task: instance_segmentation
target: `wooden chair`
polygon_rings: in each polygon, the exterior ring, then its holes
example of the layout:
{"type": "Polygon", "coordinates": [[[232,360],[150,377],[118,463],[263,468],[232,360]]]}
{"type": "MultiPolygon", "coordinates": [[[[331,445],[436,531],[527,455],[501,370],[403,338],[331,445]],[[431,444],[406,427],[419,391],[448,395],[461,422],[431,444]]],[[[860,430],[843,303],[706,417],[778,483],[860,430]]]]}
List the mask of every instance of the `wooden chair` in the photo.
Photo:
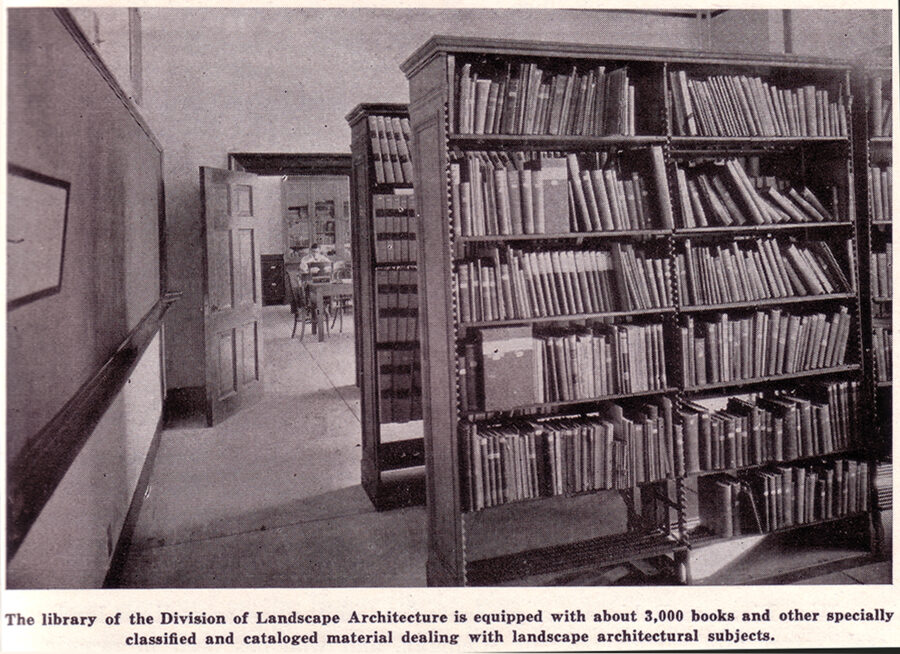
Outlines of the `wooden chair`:
{"type": "MultiPolygon", "coordinates": [[[[300,339],[302,342],[307,322],[311,327],[315,322],[317,309],[310,301],[307,286],[302,279],[303,274],[295,273],[287,274],[288,280],[288,287],[290,295],[292,309],[294,313],[294,323],[291,338],[294,338],[296,334],[298,323],[301,327],[300,339]]],[[[328,323],[327,319],[324,323],[327,329],[328,323]]]]}

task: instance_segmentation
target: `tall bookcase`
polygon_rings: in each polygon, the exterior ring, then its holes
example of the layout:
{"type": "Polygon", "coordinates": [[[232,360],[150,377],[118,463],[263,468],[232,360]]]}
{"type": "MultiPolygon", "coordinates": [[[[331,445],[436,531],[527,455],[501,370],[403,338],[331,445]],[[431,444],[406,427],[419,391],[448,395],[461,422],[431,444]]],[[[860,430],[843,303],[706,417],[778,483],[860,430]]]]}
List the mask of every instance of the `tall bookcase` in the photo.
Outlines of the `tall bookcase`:
{"type": "Polygon", "coordinates": [[[857,136],[855,140],[855,164],[859,172],[857,187],[860,200],[859,240],[861,245],[861,275],[864,321],[863,338],[870,404],[872,431],[879,438],[872,451],[875,477],[876,531],[880,538],[883,533],[880,512],[892,509],[892,353],[891,349],[892,293],[891,281],[892,273],[892,73],[890,60],[873,60],[857,68],[854,74],[856,107],[854,126],[857,136]]]}
{"type": "Polygon", "coordinates": [[[362,485],[375,506],[380,509],[425,501],[423,475],[393,475],[424,464],[423,437],[409,435],[421,421],[420,349],[418,336],[415,207],[410,163],[404,130],[408,125],[408,110],[404,104],[367,103],[358,105],[346,117],[351,129],[352,170],[351,175],[351,199],[354,222],[354,261],[357,307],[355,317],[359,360],[362,420],[362,485]]]}
{"type": "Polygon", "coordinates": [[[433,585],[497,584],[524,577],[549,582],[583,567],[641,560],[672,560],[681,581],[691,581],[687,548],[755,532],[784,532],[813,527],[868,535],[871,442],[855,436],[863,377],[849,65],[831,60],[598,47],[576,44],[433,37],[401,65],[410,82],[410,115],[419,212],[420,293],[428,512],[428,582],[433,585]]]}

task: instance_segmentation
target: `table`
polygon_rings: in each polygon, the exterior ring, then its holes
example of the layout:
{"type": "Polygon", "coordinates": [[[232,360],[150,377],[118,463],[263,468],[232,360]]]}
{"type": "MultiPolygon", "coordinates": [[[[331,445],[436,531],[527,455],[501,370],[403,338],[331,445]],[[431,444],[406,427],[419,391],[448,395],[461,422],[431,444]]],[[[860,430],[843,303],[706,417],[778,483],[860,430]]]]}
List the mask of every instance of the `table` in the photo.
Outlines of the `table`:
{"type": "MultiPolygon", "coordinates": [[[[349,282],[332,282],[314,283],[312,282],[307,284],[310,302],[315,306],[316,321],[313,325],[313,330],[318,332],[318,341],[324,341],[326,328],[325,327],[325,313],[323,309],[325,305],[326,300],[334,298],[353,296],[353,285],[349,282]]],[[[331,305],[336,306],[334,302],[331,305]]]]}

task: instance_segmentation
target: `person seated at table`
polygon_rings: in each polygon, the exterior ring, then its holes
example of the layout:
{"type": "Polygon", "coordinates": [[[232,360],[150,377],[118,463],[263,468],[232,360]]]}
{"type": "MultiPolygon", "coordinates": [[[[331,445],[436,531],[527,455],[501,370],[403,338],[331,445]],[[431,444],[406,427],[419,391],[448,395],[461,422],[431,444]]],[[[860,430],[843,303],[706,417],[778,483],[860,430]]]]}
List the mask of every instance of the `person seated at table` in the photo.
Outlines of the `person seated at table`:
{"type": "MultiPolygon", "coordinates": [[[[331,261],[328,256],[321,252],[318,244],[314,243],[310,248],[309,253],[303,256],[300,261],[299,267],[300,273],[306,273],[310,272],[310,263],[326,263],[330,265],[331,261]]],[[[314,268],[323,268],[317,266],[314,268]]]]}

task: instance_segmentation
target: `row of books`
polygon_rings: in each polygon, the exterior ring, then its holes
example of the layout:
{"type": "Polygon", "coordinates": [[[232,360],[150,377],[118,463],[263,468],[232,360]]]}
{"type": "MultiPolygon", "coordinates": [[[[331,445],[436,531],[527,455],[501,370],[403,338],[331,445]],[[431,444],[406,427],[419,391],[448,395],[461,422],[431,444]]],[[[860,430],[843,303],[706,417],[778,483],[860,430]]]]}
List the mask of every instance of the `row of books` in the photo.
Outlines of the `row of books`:
{"type": "Polygon", "coordinates": [[[672,228],[673,222],[662,147],[652,145],[649,150],[652,165],[655,202],[650,201],[649,183],[636,171],[627,172],[610,168],[581,168],[578,157],[573,153],[566,156],[573,208],[575,231],[597,231],[672,228]]]}
{"type": "Polygon", "coordinates": [[[723,313],[704,320],[696,320],[689,316],[680,330],[683,359],[682,363],[685,386],[692,387],[835,367],[844,364],[851,327],[851,316],[845,306],[830,315],[822,312],[799,314],[776,309],[765,312],[759,311],[750,316],[736,317],[723,313]]]}
{"type": "Polygon", "coordinates": [[[402,423],[422,419],[421,382],[421,374],[420,353],[418,348],[406,349],[379,350],[377,354],[379,399],[379,423],[402,423]]]}
{"type": "Polygon", "coordinates": [[[456,283],[462,322],[513,319],[638,310],[672,306],[673,302],[667,279],[666,258],[647,254],[630,244],[613,243],[609,249],[583,250],[524,251],[507,248],[505,252],[506,261],[501,261],[498,248],[492,248],[492,258],[459,262],[456,283]]]}
{"type": "Polygon", "coordinates": [[[375,270],[377,327],[376,343],[405,343],[418,341],[418,299],[417,272],[413,270],[375,270]]]}
{"type": "Polygon", "coordinates": [[[602,403],[596,415],[504,424],[496,426],[467,423],[462,430],[461,443],[464,465],[465,496],[471,511],[522,500],[594,490],[631,488],[639,484],[673,476],[673,454],[671,448],[671,402],[665,397],[658,404],[648,403],[629,409],[614,403],[602,403]]]}
{"type": "Polygon", "coordinates": [[[878,508],[884,511],[892,510],[892,496],[893,482],[892,461],[883,461],[876,463],[873,484],[875,491],[875,496],[878,508]]]}
{"type": "Polygon", "coordinates": [[[880,382],[888,382],[892,380],[892,330],[889,323],[886,325],[873,325],[873,347],[875,362],[875,368],[876,380],[880,382]]]}
{"type": "Polygon", "coordinates": [[[789,394],[727,398],[724,408],[716,409],[706,405],[721,405],[723,397],[704,402],[681,401],[676,410],[675,448],[677,474],[688,474],[780,462],[844,451],[854,446],[857,440],[859,382],[816,382],[789,394]]]}
{"type": "MultiPolygon", "coordinates": [[[[835,257],[829,244],[823,241],[779,241],[770,237],[695,247],[689,238],[684,241],[684,251],[676,255],[680,295],[691,305],[712,304],[848,292],[851,288],[848,277],[835,257]]],[[[852,263],[852,243],[847,241],[849,259],[852,263]]],[[[854,278],[850,270],[849,280],[854,278]]]]}
{"type": "Polygon", "coordinates": [[[876,165],[869,168],[868,189],[872,205],[872,220],[879,222],[892,222],[892,165],[876,165]]]}
{"type": "Polygon", "coordinates": [[[663,330],[660,322],[646,325],[597,325],[590,329],[562,336],[542,336],[534,338],[536,402],[541,403],[595,398],[610,395],[662,390],[667,387],[663,330]]]}
{"type": "Polygon", "coordinates": [[[698,75],[689,75],[682,70],[670,72],[669,84],[673,99],[675,132],[680,136],[792,136],[796,137],[817,136],[846,136],[848,132],[846,107],[841,100],[842,93],[834,100],[831,91],[809,84],[796,88],[780,88],[757,76],[739,75],[710,75],[703,78],[698,75]]]}
{"type": "Polygon", "coordinates": [[[410,157],[409,145],[411,137],[410,119],[379,115],[369,115],[368,120],[372,157],[375,174],[375,180],[377,184],[412,183],[413,179],[413,169],[410,157]]]}
{"type": "Polygon", "coordinates": [[[659,322],[642,325],[593,324],[559,334],[533,335],[529,326],[486,328],[479,330],[480,343],[465,343],[459,359],[461,406],[467,411],[503,411],[536,404],[594,399],[612,395],[664,390],[667,386],[663,330],[659,322]]]}
{"type": "Polygon", "coordinates": [[[375,246],[375,263],[399,263],[416,262],[418,254],[415,197],[411,195],[399,195],[373,194],[375,246]]]}
{"type": "Polygon", "coordinates": [[[732,158],[698,166],[680,164],[675,168],[682,227],[689,228],[712,226],[755,225],[789,223],[815,223],[835,220],[833,213],[838,213],[838,188],[832,187],[832,211],[828,210],[808,187],[797,189],[790,186],[789,182],[771,177],[751,177],[738,159],[732,158]]]}
{"type": "Polygon", "coordinates": [[[875,251],[871,252],[871,267],[870,271],[871,281],[871,292],[873,297],[878,298],[892,298],[892,244],[888,241],[883,252],[875,251]]]}
{"type": "MultiPolygon", "coordinates": [[[[870,111],[869,118],[870,136],[877,137],[892,136],[892,102],[889,92],[885,98],[884,92],[885,82],[880,76],[875,76],[870,79],[869,90],[869,105],[870,111]]],[[[890,80],[887,80],[887,88],[890,89],[890,80]]]]}
{"type": "Polygon", "coordinates": [[[868,510],[868,465],[861,461],[839,459],[813,466],[780,466],[767,470],[761,470],[740,478],[725,476],[709,479],[700,490],[700,514],[702,523],[716,535],[726,538],[745,534],[764,533],[859,513],[868,510]]]}
{"type": "Polygon", "coordinates": [[[470,62],[460,66],[452,101],[456,120],[455,128],[459,134],[527,134],[578,135],[635,134],[635,90],[625,67],[607,72],[604,65],[579,72],[574,65],[570,72],[554,74],[535,63],[507,64],[505,74],[501,71],[486,73],[474,71],[470,62]]]}
{"type": "Polygon", "coordinates": [[[560,234],[565,233],[672,228],[672,218],[661,147],[652,146],[650,152],[654,180],[650,180],[640,167],[629,167],[621,160],[612,160],[606,153],[580,161],[576,154],[557,157],[539,153],[469,152],[460,160],[450,163],[452,209],[457,233],[464,235],[560,234]]]}

